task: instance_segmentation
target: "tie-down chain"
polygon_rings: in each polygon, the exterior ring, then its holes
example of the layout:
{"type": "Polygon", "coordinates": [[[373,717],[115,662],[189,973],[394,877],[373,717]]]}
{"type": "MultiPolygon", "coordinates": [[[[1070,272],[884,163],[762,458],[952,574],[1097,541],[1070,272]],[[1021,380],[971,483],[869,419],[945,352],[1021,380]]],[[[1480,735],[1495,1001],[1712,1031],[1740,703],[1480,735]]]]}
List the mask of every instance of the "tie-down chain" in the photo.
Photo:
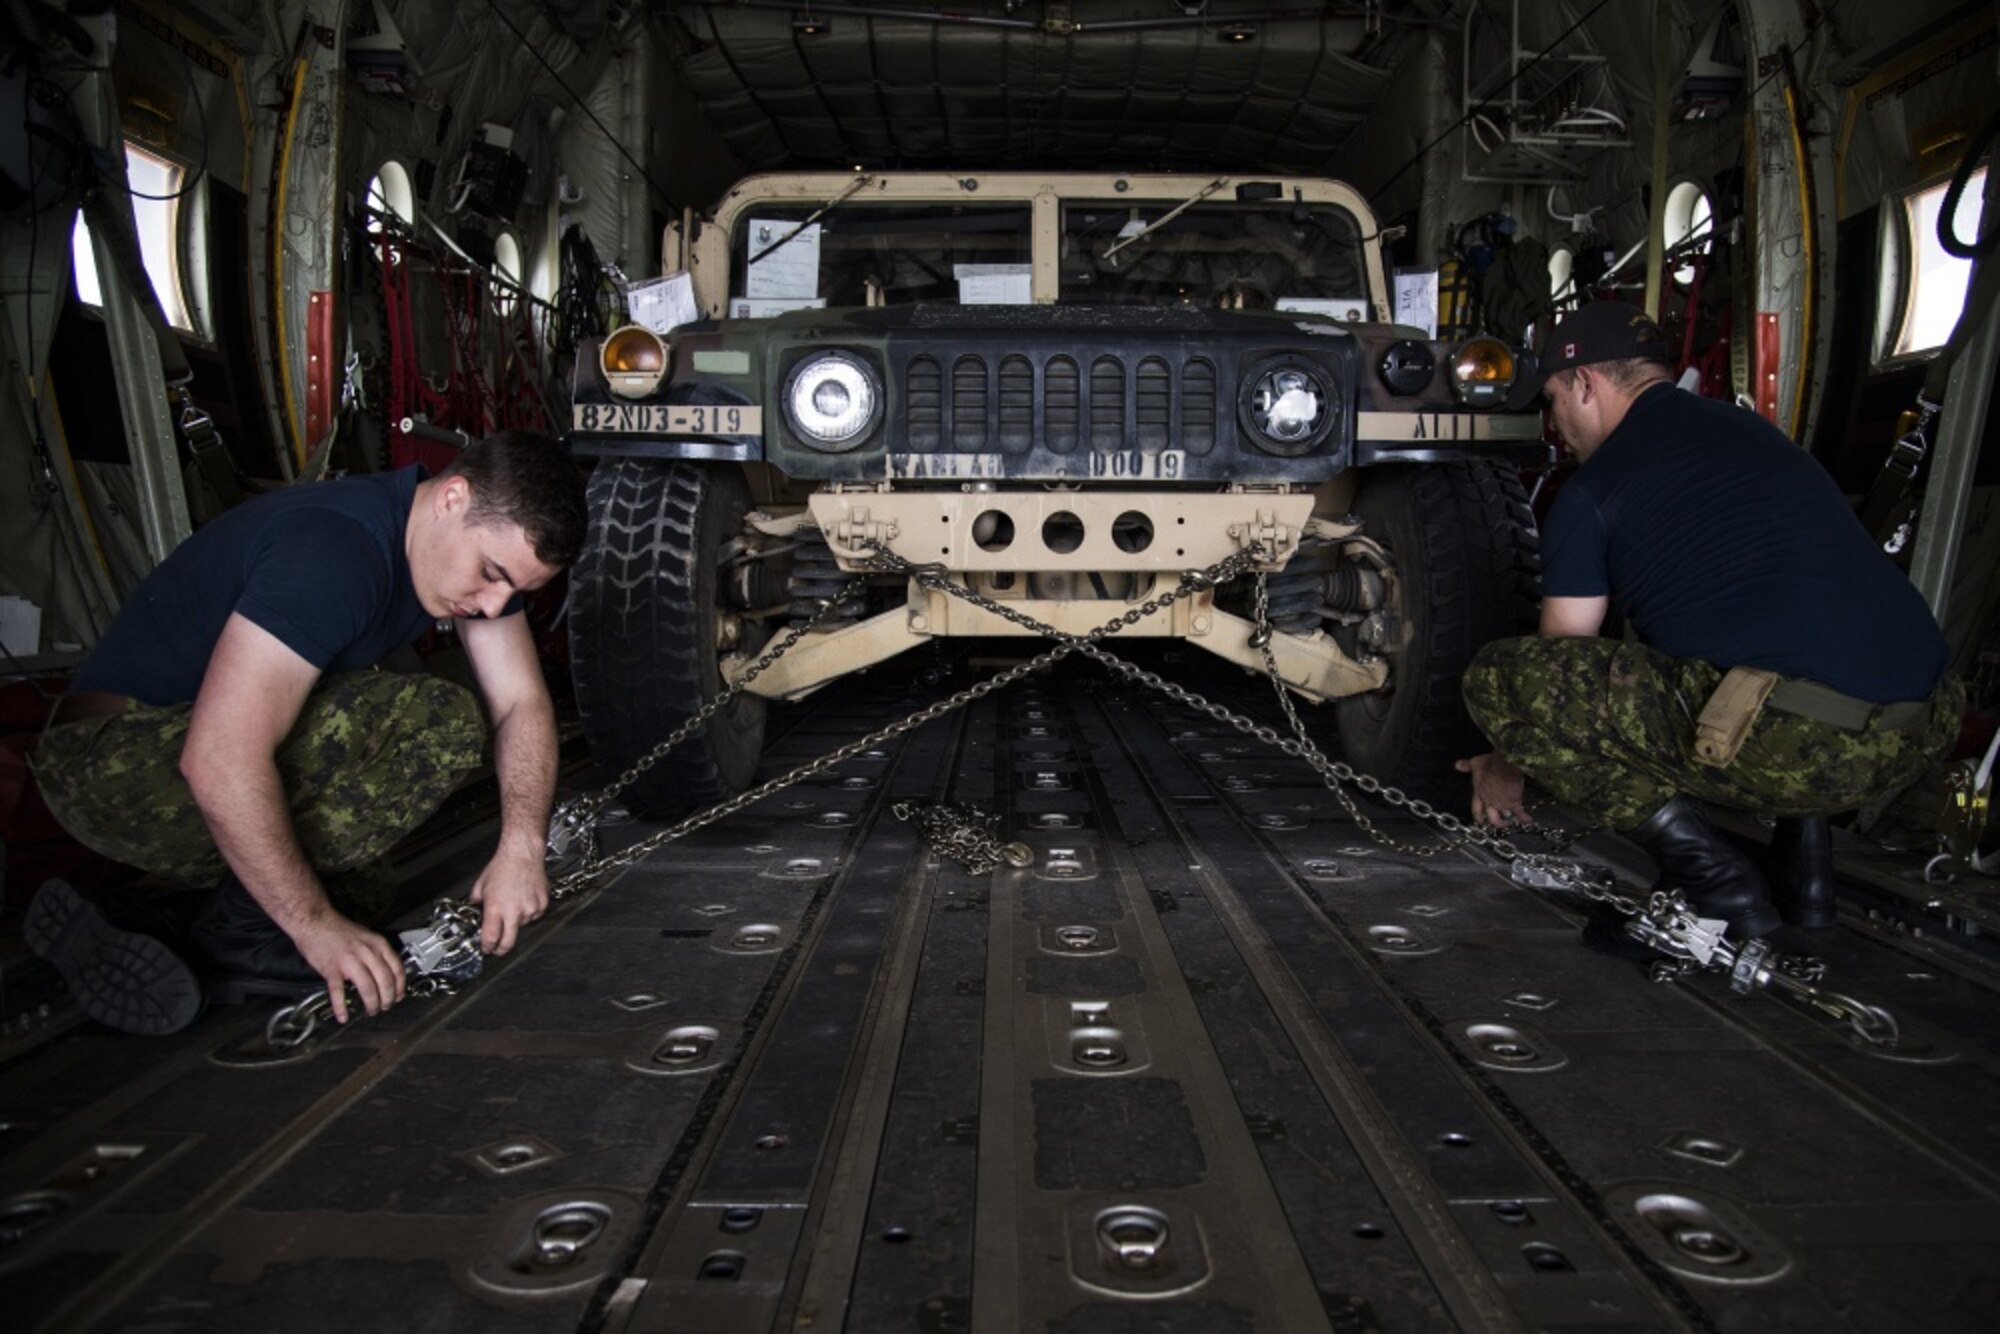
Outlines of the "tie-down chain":
{"type": "MultiPolygon", "coordinates": [[[[550,881],[550,902],[560,903],[671,843],[778,792],[813,777],[1042,670],[1094,642],[1149,617],[1196,592],[1230,580],[1260,557],[1255,547],[1239,551],[1202,571],[1186,573],[1178,586],[1135,607],[1083,636],[1061,636],[1064,643],[732,798],[690,816],[610,855],[601,852],[598,823],[610,802],[728,704],[833,609],[860,591],[862,579],[853,580],[802,624],[794,627],[700,710],[602,790],[572,798],[552,812],[547,843],[551,861],[567,869],[550,881]]],[[[332,1011],[326,992],[277,1010],[267,1025],[267,1036],[275,1049],[293,1049],[308,1040],[332,1011]]],[[[451,994],[456,980],[432,982],[421,960],[406,947],[403,957],[411,995],[451,994]]],[[[433,908],[433,932],[441,915],[470,914],[472,951],[477,972],[479,909],[470,903],[444,897],[433,908]]],[[[943,579],[943,567],[917,567],[890,555],[891,565],[879,565],[882,552],[877,546],[879,568],[943,579]]],[[[999,859],[1017,863],[1026,846],[998,843],[997,828],[981,827],[981,834],[998,848],[999,859]]],[[[979,837],[964,839],[964,847],[975,852],[982,845],[979,837]]]]}
{"type": "MultiPolygon", "coordinates": [[[[1701,971],[1727,972],[1731,989],[1741,995],[1763,988],[1846,1024],[1868,1044],[1894,1048],[1901,1034],[1888,1011],[1819,986],[1825,966],[1815,958],[1777,954],[1765,941],[1731,942],[1724,921],[1700,917],[1678,892],[1622,893],[1608,867],[1588,867],[1561,854],[1591,830],[1571,832],[1530,823],[1512,825],[1511,835],[1541,837],[1550,851],[1529,852],[1496,831],[1467,822],[1348,764],[1327,757],[1309,736],[1272,655],[1266,573],[1255,572],[1255,621],[1250,643],[1258,649],[1291,733],[1289,737],[1109,652],[1099,642],[1198,591],[1225,583],[1264,559],[1261,544],[1252,544],[1083,635],[1068,634],[953,579],[943,565],[911,563],[876,540],[864,539],[873,571],[894,573],[1001,617],[1053,642],[1054,648],[607,856],[600,849],[597,826],[608,803],[719,712],[858,587],[859,578],[788,633],[696,713],[604,789],[565,801],[552,816],[548,841],[551,858],[570,868],[551,883],[550,900],[560,902],[676,840],[1080,652],[1124,677],[1311,766],[1351,820],[1374,842],[1409,855],[1430,856],[1475,844],[1509,865],[1510,879],[1529,888],[1580,896],[1625,916],[1628,935],[1662,954],[1651,970],[1657,982],[1701,971]],[[1351,786],[1432,826],[1439,837],[1424,845],[1400,841],[1373,823],[1347,789],[1351,786]]],[[[974,809],[900,802],[891,811],[900,819],[913,819],[927,841],[977,875],[1004,863],[1020,866],[1024,845],[1001,843],[996,817],[974,809]]],[[[296,1046],[330,1009],[324,994],[275,1014],[270,1024],[273,1046],[296,1046]],[[318,1002],[319,1011],[300,1020],[299,1013],[318,1002]]],[[[431,975],[413,964],[410,975],[420,984],[431,975]]],[[[475,958],[477,909],[458,905],[473,914],[475,958]]]]}
{"type": "MultiPolygon", "coordinates": [[[[481,914],[477,905],[465,900],[442,898],[433,904],[427,925],[400,932],[400,960],[408,979],[407,996],[421,998],[453,994],[480,974],[484,958],[480,943],[481,914]]],[[[299,1002],[280,1008],[267,1022],[266,1037],[272,1049],[293,1049],[308,1040],[321,1024],[333,1017],[329,993],[322,990],[299,1002]]],[[[347,989],[350,1008],[359,1003],[351,985],[347,989]]]]}

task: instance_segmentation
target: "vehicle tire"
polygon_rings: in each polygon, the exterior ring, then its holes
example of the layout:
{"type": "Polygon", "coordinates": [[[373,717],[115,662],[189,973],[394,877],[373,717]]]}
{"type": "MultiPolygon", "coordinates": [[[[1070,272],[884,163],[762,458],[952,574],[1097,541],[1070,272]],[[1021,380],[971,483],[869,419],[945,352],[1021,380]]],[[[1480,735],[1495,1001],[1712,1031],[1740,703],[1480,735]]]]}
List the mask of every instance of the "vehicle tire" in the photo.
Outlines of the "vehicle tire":
{"type": "MultiPolygon", "coordinates": [[[[751,498],[736,470],[681,461],[627,459],[600,461],[588,481],[590,527],[584,550],[571,573],[570,643],[576,699],[600,780],[611,782],[720,692],[724,615],[739,603],[719,569],[725,548],[738,533],[751,498]]],[[[624,792],[620,798],[638,815],[665,820],[714,803],[747,787],[762,749],[767,702],[746,692],[624,792]]]]}
{"type": "Polygon", "coordinates": [[[1351,509],[1365,521],[1365,533],[1389,550],[1395,573],[1389,596],[1389,684],[1382,690],[1339,700],[1334,706],[1334,740],[1349,765],[1426,799],[1450,801],[1466,796],[1468,780],[1454,771],[1455,760],[1492,749],[1466,715],[1461,696],[1461,676],[1477,649],[1492,639],[1535,632],[1539,599],[1539,547],[1534,518],[1518,473],[1512,466],[1480,460],[1436,464],[1385,465],[1366,470],[1351,509]]]}

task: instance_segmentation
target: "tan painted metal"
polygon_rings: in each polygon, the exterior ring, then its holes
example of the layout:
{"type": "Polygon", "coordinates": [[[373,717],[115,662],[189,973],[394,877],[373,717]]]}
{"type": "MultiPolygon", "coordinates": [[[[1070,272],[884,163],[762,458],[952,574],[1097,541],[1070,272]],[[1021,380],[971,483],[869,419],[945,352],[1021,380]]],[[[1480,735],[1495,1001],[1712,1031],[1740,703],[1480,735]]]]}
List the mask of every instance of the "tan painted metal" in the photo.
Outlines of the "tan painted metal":
{"type": "MultiPolygon", "coordinates": [[[[1215,177],[1155,174],[1001,172],[972,175],[933,172],[809,173],[753,175],[740,181],[715,207],[712,220],[700,225],[690,246],[683,222],[670,223],[663,245],[663,256],[685,263],[694,281],[698,303],[710,317],[721,318],[730,294],[731,241],[737,221],[756,207],[774,205],[822,204],[844,195],[846,205],[888,202],[1026,203],[1031,207],[1032,295],[1037,304],[1056,301],[1060,205],[1066,203],[1110,204],[1138,209],[1172,208],[1211,185],[1215,177]]],[[[1372,319],[1391,323],[1392,310],[1375,217],[1365,198],[1348,184],[1328,179],[1264,174],[1221,178],[1220,195],[1239,184],[1280,182],[1287,199],[1306,204],[1327,203],[1350,211],[1360,226],[1372,319]]]]}
{"type": "MultiPolygon", "coordinates": [[[[851,625],[805,636],[746,687],[749,693],[772,699],[800,699],[823,685],[887,660],[927,640],[931,636],[911,630],[907,608],[900,607],[851,625]]],[[[724,675],[732,679],[748,666],[749,659],[739,658],[723,663],[724,675]]]]}
{"type": "MultiPolygon", "coordinates": [[[[1388,683],[1388,663],[1379,658],[1361,662],[1348,657],[1331,637],[1322,631],[1306,636],[1277,633],[1272,636],[1270,646],[1282,679],[1294,690],[1316,702],[1370,692],[1388,683]]],[[[1224,611],[1215,611],[1212,633],[1192,637],[1187,641],[1261,674],[1266,668],[1261,653],[1251,644],[1253,622],[1224,611]]]]}
{"type": "Polygon", "coordinates": [[[938,563],[954,571],[1175,571],[1205,568],[1260,540],[1275,557],[1264,568],[1278,570],[1289,559],[1314,506],[1311,493],[1144,491],[1036,491],[984,491],[818,492],[808,499],[812,514],[844,569],[853,570],[870,555],[860,542],[879,541],[913,564],[938,563]],[[1126,550],[1119,537],[1135,546],[1143,524],[1151,524],[1144,549],[1126,550]],[[1065,550],[1049,545],[1067,536],[1075,540],[1065,550]]]}
{"type": "MultiPolygon", "coordinates": [[[[797,699],[828,683],[884,661],[933,637],[1030,637],[1036,633],[970,602],[912,584],[909,604],[837,630],[806,636],[748,686],[749,692],[772,699],[797,699]]],[[[1359,662],[1347,656],[1330,636],[1318,631],[1309,637],[1275,633],[1270,644],[1282,678],[1298,693],[1316,702],[1367,692],[1387,683],[1387,665],[1379,659],[1359,662]]],[[[1178,638],[1259,673],[1265,669],[1261,653],[1251,644],[1252,622],[1214,607],[1213,592],[1203,589],[1120,630],[1114,638],[1178,638]]],[[[1011,597],[995,588],[989,577],[979,580],[980,591],[1065,635],[1084,636],[1157,591],[1156,580],[1141,581],[1129,600],[1011,597]]],[[[739,658],[725,664],[725,672],[733,677],[746,663],[739,658]]]]}
{"type": "Polygon", "coordinates": [[[1540,439],[1544,433],[1541,414],[1487,415],[1465,413],[1360,411],[1356,415],[1356,439],[1362,441],[1412,443],[1428,441],[1459,443],[1470,441],[1540,439]]]}

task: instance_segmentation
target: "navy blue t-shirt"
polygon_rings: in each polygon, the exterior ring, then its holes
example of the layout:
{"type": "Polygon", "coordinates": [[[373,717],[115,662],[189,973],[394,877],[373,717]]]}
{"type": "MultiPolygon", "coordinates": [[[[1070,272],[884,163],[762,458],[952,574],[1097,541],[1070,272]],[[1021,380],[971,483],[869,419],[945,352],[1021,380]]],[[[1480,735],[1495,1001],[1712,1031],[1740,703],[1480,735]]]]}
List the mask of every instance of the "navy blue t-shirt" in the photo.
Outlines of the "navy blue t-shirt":
{"type": "Polygon", "coordinates": [[[139,585],[76,676],[72,689],[113,691],[156,706],[192,702],[199,690],[215,645],[231,614],[239,612],[326,673],[365,669],[418,638],[433,620],[417,600],[404,550],[405,531],[423,469],[415,465],[395,472],[286,488],[230,509],[183,542],[139,585]]]}
{"type": "Polygon", "coordinates": [[[1701,659],[1725,668],[1746,665],[1819,682],[1851,696],[1876,702],[1923,699],[1935,688],[1948,662],[1947,642],[1917,590],[1875,545],[1826,470],[1764,419],[1735,405],[1660,385],[1639,394],[1625,418],[1561,490],[1543,531],[1544,597],[1609,597],[1648,645],[1675,657],[1701,659]]]}

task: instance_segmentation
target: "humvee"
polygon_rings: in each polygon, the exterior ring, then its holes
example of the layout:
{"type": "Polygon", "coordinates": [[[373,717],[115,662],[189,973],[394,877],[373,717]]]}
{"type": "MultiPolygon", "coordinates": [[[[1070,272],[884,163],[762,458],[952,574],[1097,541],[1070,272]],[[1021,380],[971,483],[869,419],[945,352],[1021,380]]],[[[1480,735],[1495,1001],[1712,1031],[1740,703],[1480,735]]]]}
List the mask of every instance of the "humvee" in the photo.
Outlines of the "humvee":
{"type": "MultiPolygon", "coordinates": [[[[1018,624],[898,574],[866,574],[874,543],[1062,632],[1081,634],[1253,543],[1262,543],[1275,662],[1313,727],[1357,768],[1424,789],[1472,744],[1457,681],[1479,643],[1532,624],[1536,534],[1520,475],[1548,459],[1529,354],[1491,336],[1447,344],[1394,321],[1380,229],[1361,195],[1335,180],[1151,175],[861,172],[752,176],[709,212],[667,226],[662,263],[687,310],[664,334],[634,323],[580,348],[573,381],[572,447],[593,457],[588,548],[571,575],[571,645],[577,700],[599,768],[615,776],[716,695],[789,626],[820,613],[821,621],[626,798],[643,814],[663,815],[740,790],[759,758],[767,699],[794,698],[939,637],[1024,635],[1018,624]]],[[[1172,637],[1262,672],[1248,576],[1185,597],[1121,632],[1126,637],[1172,637]]]]}

